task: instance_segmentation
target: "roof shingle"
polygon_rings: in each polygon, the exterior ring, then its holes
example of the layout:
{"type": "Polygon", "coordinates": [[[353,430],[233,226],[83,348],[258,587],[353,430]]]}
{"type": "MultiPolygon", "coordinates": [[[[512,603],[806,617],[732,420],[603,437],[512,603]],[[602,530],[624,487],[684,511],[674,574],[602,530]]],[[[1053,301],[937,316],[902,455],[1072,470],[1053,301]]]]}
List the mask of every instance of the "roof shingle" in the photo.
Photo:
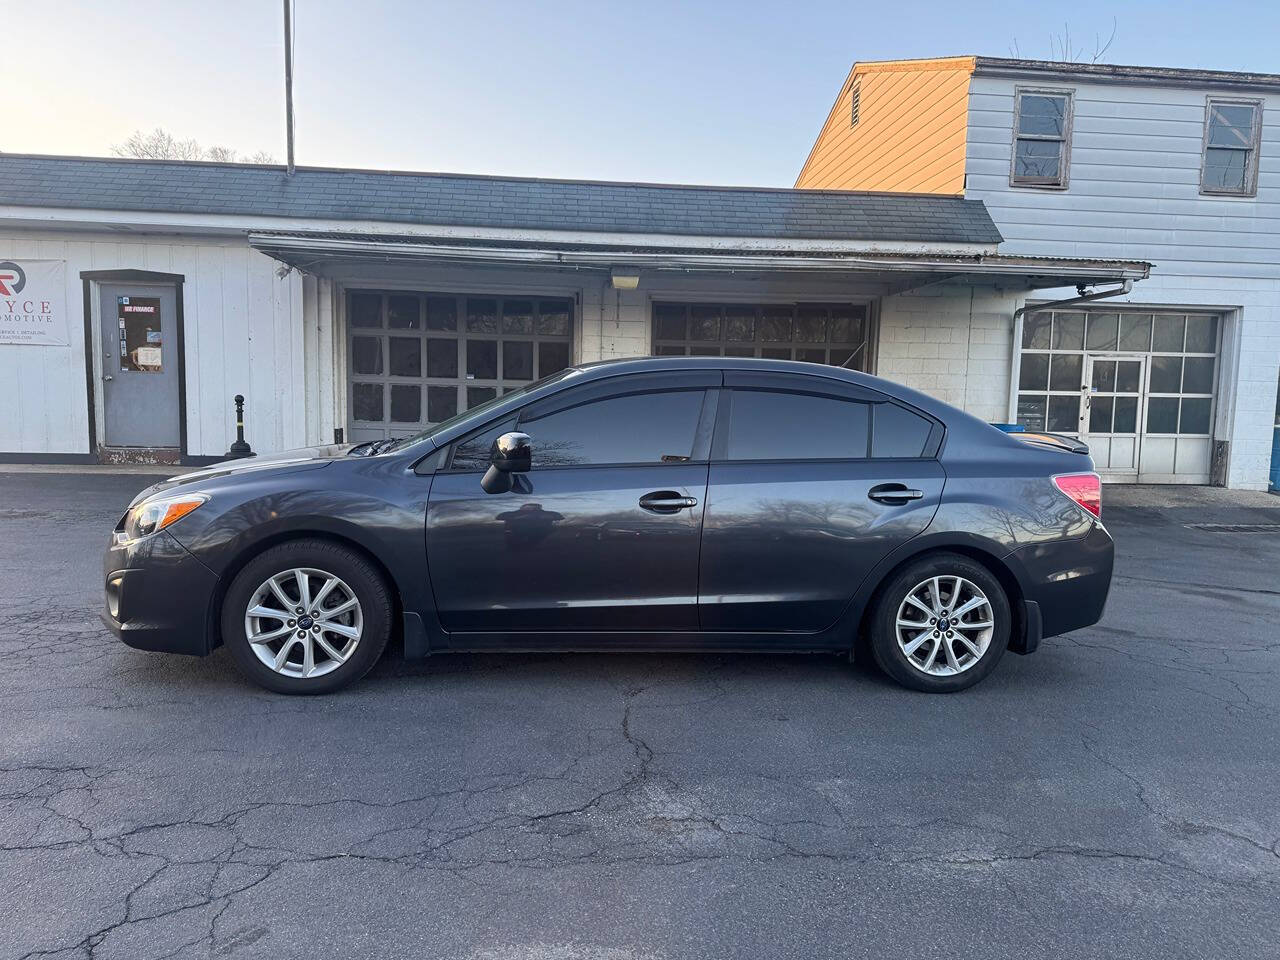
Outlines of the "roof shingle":
{"type": "Polygon", "coordinates": [[[300,167],[290,178],[282,167],[0,154],[0,205],[279,217],[471,227],[791,239],[996,244],[1002,239],[982,202],[947,196],[507,178],[453,174],[388,172],[300,167]]]}

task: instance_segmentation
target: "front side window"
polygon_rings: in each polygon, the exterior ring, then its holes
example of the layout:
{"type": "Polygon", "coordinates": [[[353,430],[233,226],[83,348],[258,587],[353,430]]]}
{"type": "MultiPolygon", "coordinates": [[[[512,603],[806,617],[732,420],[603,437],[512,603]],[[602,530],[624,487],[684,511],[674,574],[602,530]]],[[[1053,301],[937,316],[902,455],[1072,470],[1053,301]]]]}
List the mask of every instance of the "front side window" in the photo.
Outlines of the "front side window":
{"type": "Polygon", "coordinates": [[[1201,193],[1246,196],[1255,196],[1257,187],[1257,167],[1261,122],[1261,101],[1220,100],[1209,99],[1207,103],[1201,185],[1201,193]]]}
{"type": "Polygon", "coordinates": [[[515,430],[515,417],[500,422],[459,441],[455,446],[450,465],[450,469],[465,471],[482,471],[488,469],[492,444],[503,434],[515,430]]]}
{"type": "Polygon", "coordinates": [[[1067,186],[1072,112],[1072,96],[1069,92],[1041,91],[1019,91],[1016,96],[1014,127],[1013,163],[1011,181],[1012,185],[1057,188],[1067,186]]]}
{"type": "Polygon", "coordinates": [[[705,393],[702,389],[628,394],[584,403],[531,419],[521,418],[518,428],[532,436],[533,468],[580,465],[683,463],[691,460],[705,393]]]}
{"type": "Polygon", "coordinates": [[[727,460],[781,460],[864,459],[868,456],[869,404],[826,396],[765,390],[735,389],[732,396],[732,406],[725,455],[727,460]]]}

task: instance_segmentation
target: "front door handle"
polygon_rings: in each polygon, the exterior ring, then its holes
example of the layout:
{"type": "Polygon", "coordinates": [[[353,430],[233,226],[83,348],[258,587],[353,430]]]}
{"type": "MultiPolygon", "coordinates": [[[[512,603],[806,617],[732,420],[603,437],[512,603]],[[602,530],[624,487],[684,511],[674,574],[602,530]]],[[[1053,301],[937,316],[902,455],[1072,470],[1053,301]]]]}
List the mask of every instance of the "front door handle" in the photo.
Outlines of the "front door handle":
{"type": "Polygon", "coordinates": [[[868,498],[876,502],[891,505],[899,505],[923,498],[924,494],[921,490],[908,488],[904,483],[887,483],[875,486],[868,492],[868,498]]]}
{"type": "Polygon", "coordinates": [[[697,498],[684,496],[676,491],[663,490],[650,493],[640,498],[639,503],[640,507],[652,512],[666,514],[675,513],[682,509],[696,507],[698,503],[697,498]]]}

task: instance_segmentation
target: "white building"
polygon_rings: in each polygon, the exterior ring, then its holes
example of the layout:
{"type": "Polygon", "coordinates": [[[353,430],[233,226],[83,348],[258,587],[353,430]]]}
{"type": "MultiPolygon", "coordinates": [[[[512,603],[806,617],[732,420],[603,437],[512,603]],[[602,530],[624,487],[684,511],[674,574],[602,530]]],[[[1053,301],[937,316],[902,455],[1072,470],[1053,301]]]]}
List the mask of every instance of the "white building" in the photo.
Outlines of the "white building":
{"type": "Polygon", "coordinates": [[[198,463],[223,457],[235,435],[233,396],[244,395],[248,438],[256,452],[412,433],[499,392],[575,362],[654,353],[749,354],[852,365],[920,388],[993,421],[1008,419],[1015,313],[1040,289],[1142,280],[1149,265],[1135,261],[1008,256],[982,201],[954,197],[601,183],[302,168],[289,177],[281,167],[0,155],[0,374],[11,408],[0,422],[0,459],[27,462],[125,460],[198,463]]]}
{"type": "MultiPolygon", "coordinates": [[[[1001,253],[1138,260],[1153,263],[1151,278],[1123,296],[1059,310],[1032,311],[1011,335],[1020,346],[1006,383],[1009,419],[1052,430],[1082,435],[1106,477],[1161,482],[1225,482],[1234,487],[1265,489],[1271,455],[1280,355],[1280,75],[959,57],[943,60],[855,63],[797,184],[806,187],[913,191],[983,200],[1004,238],[1001,253]]],[[[1042,290],[1036,298],[1063,299],[1071,290],[1042,290]]]]}

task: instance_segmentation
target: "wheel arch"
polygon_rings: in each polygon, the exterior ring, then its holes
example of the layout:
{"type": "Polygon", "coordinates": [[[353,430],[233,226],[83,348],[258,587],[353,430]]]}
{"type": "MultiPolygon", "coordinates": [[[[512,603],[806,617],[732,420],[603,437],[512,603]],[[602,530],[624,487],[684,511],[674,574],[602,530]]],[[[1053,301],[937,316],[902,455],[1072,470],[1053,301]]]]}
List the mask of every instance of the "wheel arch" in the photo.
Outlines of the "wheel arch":
{"type": "Polygon", "coordinates": [[[375,568],[386,585],[392,601],[391,642],[402,642],[404,602],[398,582],[381,558],[364,544],[355,539],[330,530],[289,529],[274,532],[241,547],[227,562],[211,599],[208,621],[210,625],[209,653],[222,644],[221,627],[222,609],[229,586],[243,569],[255,558],[270,549],[288,543],[302,541],[324,541],[350,550],[358,554],[375,568]]]}
{"type": "Polygon", "coordinates": [[[930,555],[949,553],[958,554],[979,563],[999,581],[1008,599],[1012,617],[1009,649],[1015,652],[1026,652],[1022,649],[1027,631],[1026,593],[1016,573],[999,552],[980,542],[968,541],[958,542],[935,541],[919,544],[912,552],[890,558],[868,581],[861,592],[858,619],[854,633],[851,653],[855,660],[869,655],[869,629],[874,610],[885,585],[904,567],[930,555]]]}

